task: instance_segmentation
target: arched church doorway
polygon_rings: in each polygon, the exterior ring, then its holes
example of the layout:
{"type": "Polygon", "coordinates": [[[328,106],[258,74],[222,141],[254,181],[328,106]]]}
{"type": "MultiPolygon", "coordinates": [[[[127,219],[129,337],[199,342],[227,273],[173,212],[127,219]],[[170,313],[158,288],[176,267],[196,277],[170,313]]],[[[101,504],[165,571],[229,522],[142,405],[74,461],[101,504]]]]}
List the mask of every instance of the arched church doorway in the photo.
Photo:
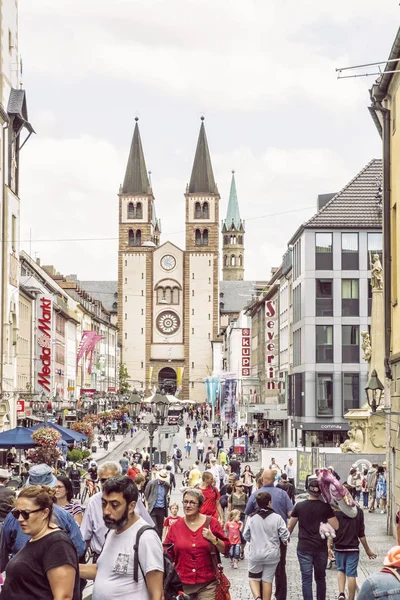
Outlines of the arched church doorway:
{"type": "Polygon", "coordinates": [[[169,367],[164,367],[166,368],[161,369],[158,376],[158,382],[160,390],[164,389],[165,393],[174,395],[176,391],[177,385],[177,376],[176,372],[173,368],[169,367]]]}

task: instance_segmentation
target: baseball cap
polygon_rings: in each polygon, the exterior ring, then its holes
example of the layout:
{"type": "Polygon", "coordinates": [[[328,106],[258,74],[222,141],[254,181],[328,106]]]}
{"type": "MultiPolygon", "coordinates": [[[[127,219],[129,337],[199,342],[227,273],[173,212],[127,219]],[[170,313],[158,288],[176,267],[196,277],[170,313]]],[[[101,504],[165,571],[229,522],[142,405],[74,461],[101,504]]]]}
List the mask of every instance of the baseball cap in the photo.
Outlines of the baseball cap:
{"type": "Polygon", "coordinates": [[[320,493],[320,489],[319,482],[316,478],[310,478],[308,484],[307,491],[312,494],[317,495],[321,494],[320,493]]]}

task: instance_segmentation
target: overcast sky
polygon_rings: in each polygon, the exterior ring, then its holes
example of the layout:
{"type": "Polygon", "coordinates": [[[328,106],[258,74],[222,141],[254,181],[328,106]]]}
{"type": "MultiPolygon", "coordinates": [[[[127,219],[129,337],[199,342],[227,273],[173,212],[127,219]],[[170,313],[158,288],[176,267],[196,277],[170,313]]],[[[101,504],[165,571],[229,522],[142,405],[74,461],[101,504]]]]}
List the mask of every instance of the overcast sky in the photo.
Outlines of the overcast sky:
{"type": "Polygon", "coordinates": [[[399,0],[334,0],[111,0],[37,0],[20,3],[19,44],[24,66],[23,85],[27,92],[29,117],[37,133],[21,151],[21,247],[64,274],[75,273],[82,279],[117,279],[118,190],[124,175],[135,119],[138,115],[147,168],[151,171],[157,214],[162,219],[162,242],[169,240],[184,247],[184,194],[191,170],[201,118],[204,114],[214,173],[221,195],[220,216],[225,218],[232,168],[235,172],[241,215],[246,221],[245,279],[267,279],[271,266],[278,266],[288,241],[299,225],[315,212],[317,194],[338,191],[371,159],[381,156],[380,139],[367,109],[373,77],[337,80],[334,68],[387,59],[399,24],[399,0]]]}

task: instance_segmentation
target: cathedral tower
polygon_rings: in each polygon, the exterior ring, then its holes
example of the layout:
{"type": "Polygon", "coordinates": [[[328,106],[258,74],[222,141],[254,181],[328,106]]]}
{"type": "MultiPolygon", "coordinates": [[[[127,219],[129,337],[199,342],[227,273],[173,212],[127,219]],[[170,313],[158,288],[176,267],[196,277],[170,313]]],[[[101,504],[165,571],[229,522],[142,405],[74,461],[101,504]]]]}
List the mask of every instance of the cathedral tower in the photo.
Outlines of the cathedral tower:
{"type": "Polygon", "coordinates": [[[189,377],[183,380],[190,389],[183,389],[183,397],[189,397],[199,401],[204,401],[205,397],[203,380],[206,373],[212,371],[212,341],[218,336],[219,318],[218,289],[219,259],[219,204],[220,196],[214,178],[203,118],[201,124],[190,181],[185,194],[186,217],[185,221],[186,233],[185,268],[185,362],[189,369],[189,377]]]}
{"type": "Polygon", "coordinates": [[[223,245],[223,281],[242,281],[244,278],[244,245],[245,223],[240,218],[239,206],[237,196],[236,185],[234,171],[232,171],[232,177],[228,207],[226,220],[222,222],[223,245]]]}
{"type": "Polygon", "coordinates": [[[147,330],[151,325],[151,297],[148,293],[148,289],[151,285],[152,255],[159,244],[161,229],[155,213],[154,195],[149,181],[138,124],[137,117],[123,183],[119,191],[119,237],[118,260],[118,316],[119,338],[122,349],[122,360],[126,365],[131,379],[135,381],[135,387],[147,387],[145,370],[147,341],[150,334],[147,330]]]}

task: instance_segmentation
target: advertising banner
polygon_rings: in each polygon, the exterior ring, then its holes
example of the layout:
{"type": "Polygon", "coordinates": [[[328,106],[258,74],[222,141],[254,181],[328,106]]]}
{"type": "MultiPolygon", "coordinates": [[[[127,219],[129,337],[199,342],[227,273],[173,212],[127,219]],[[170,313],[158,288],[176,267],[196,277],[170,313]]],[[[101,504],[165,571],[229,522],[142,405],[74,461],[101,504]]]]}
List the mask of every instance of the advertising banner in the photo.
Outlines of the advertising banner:
{"type": "Polygon", "coordinates": [[[241,359],[241,371],[242,377],[249,377],[251,374],[251,332],[250,328],[242,328],[242,336],[241,359]]]}
{"type": "Polygon", "coordinates": [[[40,393],[44,392],[48,394],[52,393],[53,346],[52,311],[53,302],[51,297],[41,294],[37,297],[36,304],[36,322],[35,326],[36,348],[35,373],[34,386],[36,392],[40,393]]]}
{"type": "Polygon", "coordinates": [[[233,379],[225,380],[224,393],[224,406],[223,406],[225,417],[225,422],[231,425],[235,425],[236,407],[236,400],[237,384],[237,380],[233,379]]]}

